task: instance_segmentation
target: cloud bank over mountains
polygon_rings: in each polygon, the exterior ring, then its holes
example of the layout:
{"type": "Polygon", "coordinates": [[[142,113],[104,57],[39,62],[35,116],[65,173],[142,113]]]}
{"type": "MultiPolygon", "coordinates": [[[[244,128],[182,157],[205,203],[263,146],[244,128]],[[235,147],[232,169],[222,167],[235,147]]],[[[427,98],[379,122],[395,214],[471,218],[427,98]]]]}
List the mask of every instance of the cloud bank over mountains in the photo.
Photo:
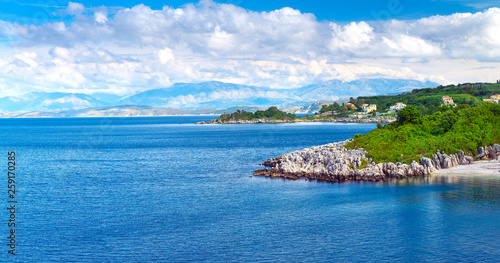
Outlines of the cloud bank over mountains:
{"type": "Polygon", "coordinates": [[[476,13],[459,13],[447,16],[435,16],[414,20],[380,20],[339,23],[332,21],[318,21],[314,15],[285,7],[271,12],[256,12],[228,4],[219,4],[206,0],[175,9],[165,6],[160,11],[141,4],[130,8],[113,9],[105,6],[90,8],[78,3],[69,3],[67,8],[59,12],[61,22],[39,24],[19,24],[0,20],[0,92],[5,95],[36,91],[53,92],[58,91],[83,93],[110,92],[125,95],[152,89],[167,87],[179,82],[218,81],[275,88],[293,88],[333,80],[350,81],[362,78],[414,79],[441,83],[473,81],[493,81],[500,78],[500,8],[492,8],[476,13]]]}

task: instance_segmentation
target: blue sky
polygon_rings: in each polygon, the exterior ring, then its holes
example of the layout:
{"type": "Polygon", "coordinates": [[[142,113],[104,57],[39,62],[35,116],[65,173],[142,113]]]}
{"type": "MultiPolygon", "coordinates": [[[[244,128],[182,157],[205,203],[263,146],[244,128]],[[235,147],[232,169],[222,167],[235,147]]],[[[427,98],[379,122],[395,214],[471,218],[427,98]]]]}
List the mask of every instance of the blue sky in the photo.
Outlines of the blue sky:
{"type": "Polygon", "coordinates": [[[367,78],[411,79],[437,82],[441,84],[472,82],[493,82],[500,79],[500,5],[497,1],[441,0],[327,1],[270,0],[266,1],[232,0],[222,1],[203,0],[193,3],[182,1],[100,1],[24,0],[18,1],[0,0],[0,96],[17,95],[34,91],[54,91],[87,93],[108,92],[124,95],[155,88],[168,87],[178,82],[218,81],[275,88],[293,88],[335,79],[345,81],[367,78]]]}
{"type": "MultiPolygon", "coordinates": [[[[381,19],[416,19],[433,15],[448,15],[459,12],[476,12],[495,6],[495,1],[449,0],[387,0],[381,1],[359,0],[325,1],[311,0],[307,1],[301,0],[267,0],[263,1],[249,0],[229,0],[227,1],[213,1],[219,3],[230,3],[254,11],[270,11],[284,7],[290,7],[300,10],[305,13],[312,13],[320,20],[330,20],[342,22],[351,21],[367,21],[381,19]]],[[[64,0],[0,0],[0,14],[3,20],[12,21],[29,21],[43,13],[48,14],[51,21],[60,19],[57,11],[66,7],[70,1],[64,0]]],[[[119,0],[106,1],[82,0],[77,2],[89,7],[98,7],[104,5],[108,7],[125,7],[129,8],[141,3],[155,9],[160,9],[165,5],[177,8],[189,3],[197,2],[182,0],[161,1],[145,0],[141,1],[133,0],[119,0]]]]}

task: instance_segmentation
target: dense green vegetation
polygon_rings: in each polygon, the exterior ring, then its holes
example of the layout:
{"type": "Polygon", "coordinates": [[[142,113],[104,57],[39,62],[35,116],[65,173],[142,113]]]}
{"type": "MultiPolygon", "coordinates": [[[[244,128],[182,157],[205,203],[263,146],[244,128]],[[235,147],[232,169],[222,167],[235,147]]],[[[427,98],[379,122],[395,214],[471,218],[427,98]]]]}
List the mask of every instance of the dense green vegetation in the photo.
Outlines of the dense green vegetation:
{"type": "Polygon", "coordinates": [[[376,162],[400,162],[409,163],[413,160],[418,161],[422,156],[431,157],[438,149],[448,154],[456,153],[460,150],[475,155],[478,147],[500,142],[500,104],[488,103],[470,105],[463,104],[451,109],[446,106],[440,106],[434,114],[423,115],[417,107],[409,105],[398,112],[398,120],[385,126],[381,126],[365,135],[358,135],[345,147],[350,148],[363,148],[368,152],[368,156],[376,162]]]}
{"type": "Polygon", "coordinates": [[[460,104],[476,105],[481,104],[483,99],[489,98],[491,95],[500,94],[500,84],[462,84],[458,85],[441,86],[434,88],[416,89],[411,92],[398,95],[386,96],[382,96],[358,97],[357,99],[351,98],[350,102],[358,106],[364,103],[377,105],[377,110],[380,112],[386,111],[391,106],[398,102],[402,102],[408,105],[412,105],[425,114],[431,114],[437,111],[441,104],[441,96],[450,96],[458,106],[460,104]]]}
{"type": "Polygon", "coordinates": [[[337,113],[338,117],[344,117],[351,113],[357,111],[355,110],[354,110],[350,107],[346,107],[343,102],[342,105],[340,105],[336,102],[332,103],[334,104],[326,105],[327,104],[321,106],[323,107],[319,110],[319,114],[320,114],[331,111],[332,112],[337,113]]]}
{"type": "Polygon", "coordinates": [[[217,119],[224,121],[226,121],[233,120],[231,121],[240,120],[265,119],[290,120],[297,118],[295,114],[292,114],[280,111],[277,107],[273,106],[264,111],[256,111],[255,113],[238,110],[236,112],[229,114],[223,114],[217,119]]]}

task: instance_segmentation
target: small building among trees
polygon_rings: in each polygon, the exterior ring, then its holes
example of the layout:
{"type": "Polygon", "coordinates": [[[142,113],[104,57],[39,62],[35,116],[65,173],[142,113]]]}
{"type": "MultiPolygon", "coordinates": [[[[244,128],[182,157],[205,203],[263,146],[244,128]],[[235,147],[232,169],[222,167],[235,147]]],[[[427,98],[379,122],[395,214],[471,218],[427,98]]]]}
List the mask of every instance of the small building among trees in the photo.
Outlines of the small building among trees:
{"type": "Polygon", "coordinates": [[[448,96],[443,96],[442,99],[441,98],[443,104],[446,105],[451,106],[455,106],[455,104],[452,98],[448,96]]]}
{"type": "Polygon", "coordinates": [[[406,104],[399,102],[394,105],[390,107],[390,112],[396,112],[404,108],[405,106],[406,108],[406,104]]]}
{"type": "Polygon", "coordinates": [[[377,105],[375,104],[363,104],[362,106],[363,112],[368,113],[372,112],[377,110],[377,105]]]}

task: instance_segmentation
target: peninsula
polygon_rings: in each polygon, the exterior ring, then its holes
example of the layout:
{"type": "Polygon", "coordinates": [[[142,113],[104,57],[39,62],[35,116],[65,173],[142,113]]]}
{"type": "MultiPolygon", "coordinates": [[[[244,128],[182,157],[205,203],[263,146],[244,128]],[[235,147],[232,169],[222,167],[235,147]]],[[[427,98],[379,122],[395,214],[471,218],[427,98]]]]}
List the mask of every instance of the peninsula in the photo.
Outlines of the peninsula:
{"type": "Polygon", "coordinates": [[[206,122],[199,122],[196,124],[245,124],[268,123],[286,123],[309,122],[341,122],[364,123],[389,123],[394,121],[397,119],[393,116],[375,116],[360,118],[356,115],[347,115],[345,111],[342,115],[333,117],[332,114],[324,115],[318,114],[315,116],[306,116],[302,118],[297,117],[295,114],[288,113],[280,111],[277,107],[273,106],[264,111],[257,111],[254,113],[239,110],[233,113],[227,114],[223,113],[216,119],[206,122]]]}
{"type": "Polygon", "coordinates": [[[409,105],[399,111],[397,120],[385,126],[379,125],[378,128],[364,135],[357,135],[351,140],[313,147],[266,160],[263,164],[269,168],[256,170],[253,175],[294,179],[304,178],[311,180],[338,182],[349,180],[356,181],[379,181],[391,178],[401,178],[428,175],[438,170],[450,168],[459,165],[470,165],[476,160],[497,160],[500,154],[500,104],[487,102],[479,105],[459,105],[452,108],[445,105],[441,106],[437,112],[424,116],[416,107],[409,105]]]}

